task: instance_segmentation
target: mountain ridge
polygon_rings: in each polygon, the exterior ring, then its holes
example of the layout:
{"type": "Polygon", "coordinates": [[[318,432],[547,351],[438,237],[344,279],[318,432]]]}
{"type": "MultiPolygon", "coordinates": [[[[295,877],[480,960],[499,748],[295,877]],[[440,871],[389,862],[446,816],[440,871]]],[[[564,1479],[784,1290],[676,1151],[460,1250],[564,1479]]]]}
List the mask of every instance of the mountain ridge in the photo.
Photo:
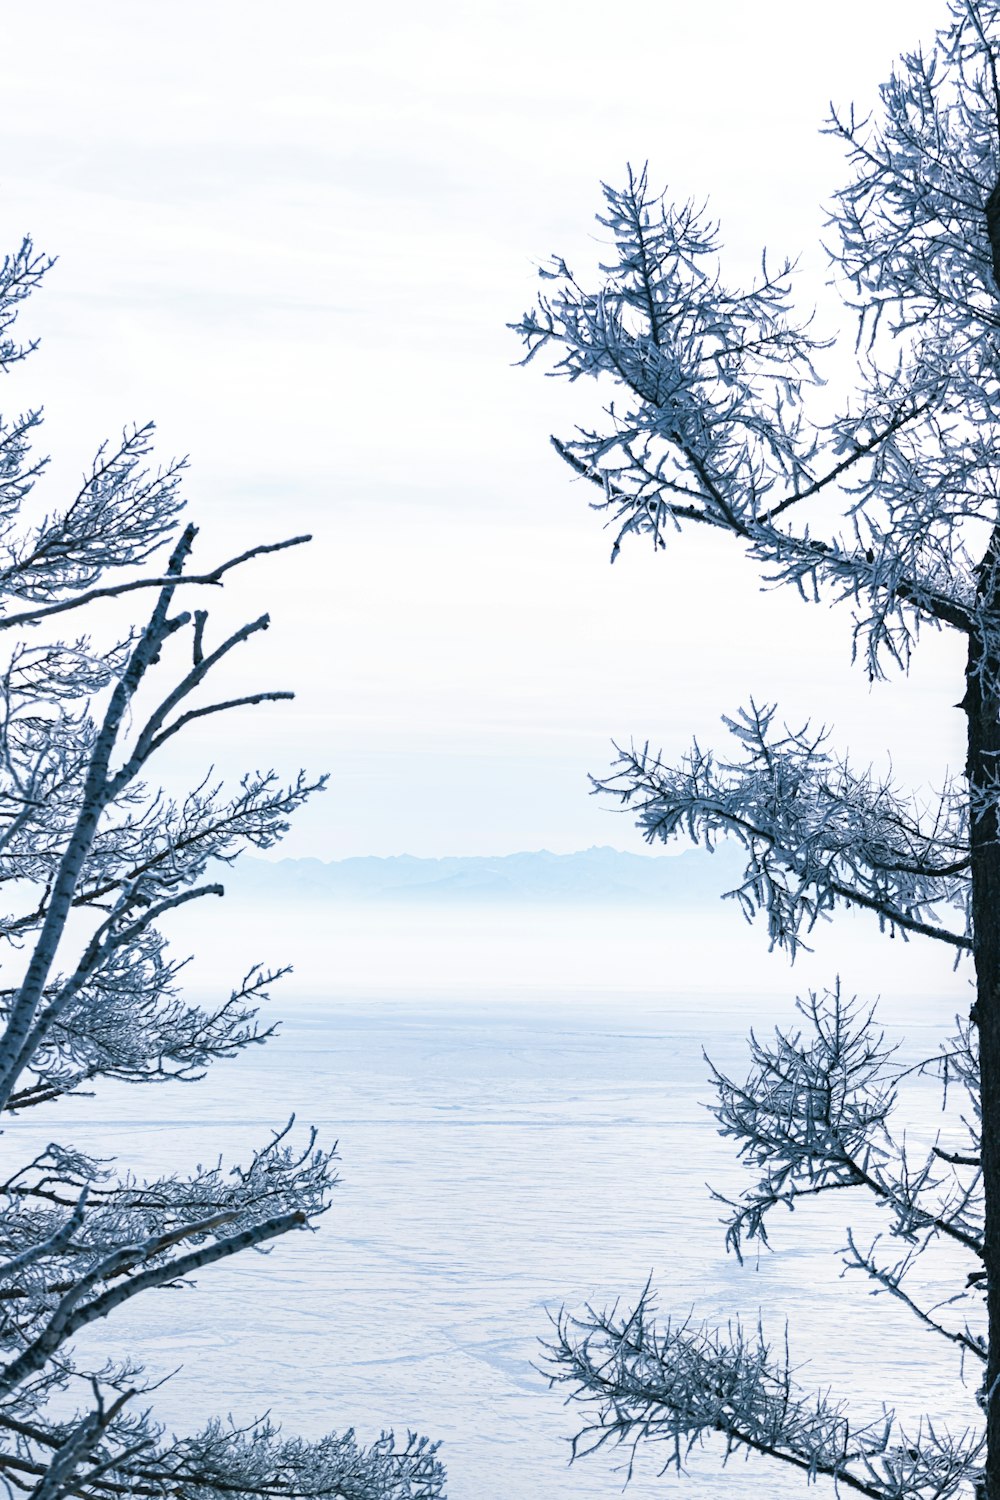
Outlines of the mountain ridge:
{"type": "Polygon", "coordinates": [[[245,856],[225,876],[227,884],[247,896],[405,902],[542,901],[660,902],[668,898],[672,904],[701,905],[743,882],[744,855],[738,844],[722,843],[713,852],[691,848],[676,854],[639,855],[600,845],[563,855],[541,850],[494,856],[359,856],[327,862],[316,858],[289,858],[273,861],[245,856]]]}

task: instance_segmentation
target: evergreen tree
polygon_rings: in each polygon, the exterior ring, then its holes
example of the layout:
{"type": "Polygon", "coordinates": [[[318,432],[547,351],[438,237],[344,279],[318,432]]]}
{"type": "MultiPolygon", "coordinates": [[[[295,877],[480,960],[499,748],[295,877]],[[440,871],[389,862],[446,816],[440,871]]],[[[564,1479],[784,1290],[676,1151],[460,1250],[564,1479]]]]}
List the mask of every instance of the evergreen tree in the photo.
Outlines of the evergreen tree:
{"type": "MultiPolygon", "coordinates": [[[[236,567],[309,540],[302,536],[257,546],[208,567],[195,565],[196,527],[181,523],[183,462],[153,464],[150,426],[127,431],[115,447],[103,446],[68,505],[31,512],[44,466],[30,451],[41,413],[32,411],[0,422],[0,878],[8,911],[0,917],[4,973],[0,997],[0,1105],[8,1117],[0,1198],[0,1490],[41,1500],[143,1496],[206,1500],[307,1496],[357,1500],[436,1500],[444,1480],[433,1446],[412,1435],[400,1445],[388,1433],[366,1448],[350,1431],[310,1443],[285,1437],[266,1420],[242,1429],[208,1418],[190,1436],[167,1435],[147,1408],[141,1361],[81,1362],[72,1351],[72,1336],[141,1293],[182,1283],[203,1268],[317,1222],[336,1182],[332,1154],[309,1136],[281,1130],[242,1165],[142,1180],[57,1139],[38,1154],[14,1151],[22,1111],[39,1109],[59,1132],[59,1100],[112,1078],[140,1085],[198,1079],[209,1065],[267,1037],[257,1009],[278,974],[255,967],[223,1002],[205,1009],[183,998],[165,936],[171,913],[187,903],[224,894],[215,872],[250,847],[266,850],[282,837],[292,814],[323,784],[300,774],[287,786],[271,771],[247,774],[235,790],[204,781],[176,800],[148,783],[160,748],[215,715],[293,696],[280,690],[219,697],[213,687],[231,652],[268,628],[266,613],[216,639],[204,600],[236,567]],[[120,602],[150,606],[137,625],[119,619],[119,639],[101,645],[84,633],[62,641],[49,632],[98,602],[105,630],[120,602]]],[[[0,365],[6,371],[32,352],[11,333],[16,315],[51,264],[27,242],[0,267],[0,365]]]]}
{"type": "Polygon", "coordinates": [[[732,286],[719,267],[717,227],[702,210],[651,193],[645,171],[606,191],[599,222],[613,244],[599,278],[579,280],[560,257],[543,269],[544,295],[516,327],[528,352],[570,380],[595,376],[611,394],[604,423],[554,445],[617,525],[616,549],[632,533],[663,549],[699,525],[734,539],[769,580],[848,608],[856,655],[872,680],[909,665],[923,624],[960,633],[968,647],[964,687],[955,688],[967,721],[967,763],[930,806],[835,752],[822,732],[783,728],[774,708],[749,704],[726,720],[733,742],[722,758],[697,746],[676,766],[644,747],[625,748],[604,788],[633,808],[647,839],[739,840],[747,857],[738,899],[750,917],[763,913],[772,945],[793,951],[816,919],[850,906],[868,911],[886,932],[944,944],[973,968],[976,1001],[935,1064],[953,1088],[938,1143],[914,1161],[893,1126],[898,1070],[867,1005],[831,990],[801,1000],[798,1025],[752,1047],[752,1071],[743,1083],[716,1072],[718,1122],[755,1175],[729,1213],[730,1248],[765,1239],[773,1208],[824,1195],[866,1195],[883,1206],[888,1233],[867,1248],[848,1235],[847,1262],[899,1300],[975,1379],[985,1431],[950,1435],[930,1415],[917,1432],[904,1432],[895,1418],[852,1421],[848,1402],[798,1389],[785,1361],[759,1332],[656,1322],[649,1288],[633,1309],[561,1316],[550,1348],[553,1378],[589,1412],[577,1447],[665,1440],[679,1469],[689,1445],[719,1434],[726,1452],[749,1449],[878,1500],[970,1494],[1000,1500],[1000,80],[1000,6],[993,0],[951,0],[947,24],[929,49],[905,55],[883,90],[877,116],[831,113],[828,130],[844,143],[851,175],[832,207],[834,284],[841,290],[857,383],[832,419],[809,415],[824,344],[792,307],[793,266],[767,262],[752,285],[732,286]],[[916,1282],[923,1255],[945,1243],[966,1263],[948,1307],[927,1306],[916,1282]]]}

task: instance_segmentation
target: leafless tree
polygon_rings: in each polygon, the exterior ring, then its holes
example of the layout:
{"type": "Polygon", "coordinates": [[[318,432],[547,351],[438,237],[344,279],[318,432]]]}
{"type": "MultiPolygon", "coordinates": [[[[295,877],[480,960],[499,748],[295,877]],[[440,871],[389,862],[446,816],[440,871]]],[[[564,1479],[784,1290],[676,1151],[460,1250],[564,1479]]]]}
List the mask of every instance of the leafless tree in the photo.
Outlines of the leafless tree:
{"type": "Polygon", "coordinates": [[[752,285],[731,286],[718,266],[718,229],[701,209],[652,194],[645,171],[606,191],[600,222],[612,244],[599,275],[579,279],[559,257],[543,269],[544,294],[516,326],[530,358],[549,359],[552,375],[596,377],[612,393],[604,422],[553,442],[623,538],[634,533],[664,548],[691,525],[734,538],[768,580],[849,608],[856,655],[872,680],[909,665],[922,624],[957,632],[966,641],[967,764],[930,805],[835,753],[822,732],[783,728],[774,708],[750,704],[726,720],[735,747],[721,757],[698,746],[676,767],[640,744],[621,749],[613,775],[597,784],[632,806],[648,839],[735,837],[746,851],[745,879],[735,894],[748,915],[764,914],[772,945],[793,950],[817,919],[849,906],[870,912],[886,932],[945,944],[974,969],[975,1006],[936,1064],[958,1088],[936,1145],[912,1161],[891,1129],[898,1070],[867,1009],[838,992],[803,999],[801,1022],[766,1046],[754,1039],[751,1075],[743,1084],[717,1073],[717,1119],[755,1174],[755,1184],[730,1209],[729,1246],[764,1237],[772,1208],[807,1195],[867,1195],[884,1207],[887,1231],[872,1247],[848,1238],[847,1262],[896,1298],[977,1377],[984,1432],[949,1436],[933,1419],[907,1434],[890,1412],[876,1425],[852,1422],[847,1406],[796,1389],[783,1354],[758,1331],[719,1331],[653,1318],[651,1288],[632,1310],[561,1316],[551,1345],[552,1375],[591,1413],[577,1446],[662,1440],[679,1468],[689,1445],[717,1433],[726,1449],[754,1450],[870,1497],[1000,1496],[1000,380],[1000,5],[994,0],[953,0],[932,47],[903,56],[870,119],[832,111],[828,131],[843,142],[851,171],[830,212],[834,284],[842,293],[858,382],[834,418],[810,418],[811,390],[826,347],[792,305],[793,266],[765,261],[752,285]],[[945,1312],[924,1305],[911,1275],[924,1252],[947,1241],[969,1264],[945,1312]]]}
{"type": "MultiPolygon", "coordinates": [[[[216,872],[249,847],[266,849],[280,839],[292,814],[323,784],[301,773],[287,786],[272,771],[249,773],[233,791],[208,779],[178,800],[148,782],[158,752],[178,734],[216,715],[292,696],[272,690],[227,697],[212,690],[231,653],[268,627],[267,614],[215,636],[205,602],[235,568],[309,540],[302,536],[250,548],[209,568],[195,566],[196,528],[181,522],[183,463],[153,464],[149,426],[125,432],[119,444],[102,448],[68,505],[38,510],[36,486],[44,466],[30,451],[40,413],[0,421],[0,774],[0,933],[7,979],[0,990],[0,1104],[8,1118],[0,1194],[0,1492],[52,1500],[62,1497],[339,1497],[343,1500],[436,1500],[444,1479],[433,1445],[413,1435],[400,1444],[388,1433],[366,1447],[349,1431],[312,1443],[286,1438],[266,1420],[242,1428],[212,1420],[193,1436],[169,1436],[147,1408],[141,1362],[108,1360],[99,1369],[73,1355],[72,1337],[142,1292],[185,1284],[200,1269],[316,1224],[336,1183],[332,1153],[308,1134],[279,1131],[243,1165],[143,1180],[61,1142],[16,1152],[18,1121],[26,1108],[49,1110],[58,1132],[58,1100],[111,1078],[141,1084],[198,1079],[208,1066],[268,1037],[257,1010],[278,973],[255,967],[223,1002],[205,1010],[183,998],[163,925],[182,904],[223,894],[216,872]],[[148,611],[109,643],[51,638],[55,618],[99,605],[103,629],[126,597],[148,611]]],[[[13,338],[14,317],[51,264],[26,241],[0,268],[0,364],[6,372],[32,350],[13,338]]]]}

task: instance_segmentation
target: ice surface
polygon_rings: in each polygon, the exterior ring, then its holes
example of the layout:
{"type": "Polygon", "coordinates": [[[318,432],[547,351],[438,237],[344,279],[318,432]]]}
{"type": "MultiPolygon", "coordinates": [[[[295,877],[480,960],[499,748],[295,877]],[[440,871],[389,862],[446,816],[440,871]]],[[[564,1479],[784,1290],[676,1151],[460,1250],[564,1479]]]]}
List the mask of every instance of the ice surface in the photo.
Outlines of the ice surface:
{"type": "MultiPolygon", "coordinates": [[[[158,1372],[182,1368],[155,1398],[165,1421],[188,1428],[217,1410],[240,1418],[269,1409],[292,1432],[355,1425],[367,1436],[390,1424],[443,1438],[453,1500],[594,1500],[620,1492],[613,1454],[565,1467],[573,1420],[533,1367],[548,1308],[636,1293],[652,1269],[664,1308],[722,1319],[763,1308],[776,1335],[788,1316],[803,1382],[833,1383],[869,1408],[883,1397],[913,1413],[925,1407],[964,1426],[973,1410],[948,1357],[897,1307],[869,1299],[864,1283],[839,1277],[837,1220],[806,1210],[776,1224],[775,1253],[742,1269],[727,1255],[705,1183],[737,1186],[740,1176],[708,1113],[702,1042],[721,1064],[739,1066],[746,1026],[786,1017],[806,975],[760,959],[761,940],[728,911],[705,918],[520,910],[470,913],[331,910],[318,930],[314,915],[258,907],[188,935],[202,947],[199,984],[254,958],[300,953],[302,971],[273,1007],[288,1019],[279,1038],[188,1088],[116,1089],[17,1124],[17,1135],[44,1142],[57,1133],[149,1170],[240,1152],[293,1111],[340,1143],[344,1181],[317,1235],[290,1236],[270,1253],[204,1273],[197,1290],[165,1292],[122,1309],[87,1341],[102,1350],[141,1349],[158,1372]]],[[[868,941],[860,927],[815,959],[816,974],[841,967],[885,990],[887,1013],[923,1047],[964,1001],[963,981],[932,950],[868,941]]],[[[720,1494],[716,1455],[703,1456],[689,1481],[654,1479],[656,1463],[645,1462],[629,1493],[637,1500],[667,1493],[720,1494]]],[[[726,1473],[727,1497],[802,1494],[802,1480],[738,1461],[726,1473]]]]}

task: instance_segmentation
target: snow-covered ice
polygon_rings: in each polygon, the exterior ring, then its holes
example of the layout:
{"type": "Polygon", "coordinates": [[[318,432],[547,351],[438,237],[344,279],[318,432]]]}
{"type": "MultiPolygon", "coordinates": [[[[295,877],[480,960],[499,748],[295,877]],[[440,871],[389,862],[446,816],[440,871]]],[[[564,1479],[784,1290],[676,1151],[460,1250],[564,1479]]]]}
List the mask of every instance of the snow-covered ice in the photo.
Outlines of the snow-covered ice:
{"type": "MultiPolygon", "coordinates": [[[[593,1500],[619,1492],[614,1454],[565,1467],[573,1419],[533,1367],[549,1308],[636,1293],[652,1270],[665,1309],[723,1320],[762,1307],[779,1338],[787,1315],[803,1382],[831,1383],[870,1406],[881,1398],[966,1421],[973,1409],[935,1345],[900,1311],[840,1272],[827,1215],[803,1212],[775,1224],[775,1253],[740,1268],[726,1252],[706,1183],[737,1186],[740,1174],[703,1105],[710,1097],[701,1045],[724,1064],[739,1068],[746,1028],[788,1015],[802,976],[749,958],[762,947],[730,911],[699,928],[698,920],[540,912],[399,914],[332,913],[320,934],[290,919],[283,949],[303,955],[302,974],[273,1005],[286,1019],[280,1037],[188,1088],[117,1089],[15,1126],[23,1135],[59,1133],[149,1170],[239,1151],[292,1111],[341,1144],[343,1182],[317,1235],[292,1236],[270,1252],[203,1273],[199,1288],[142,1298],[88,1336],[104,1350],[141,1348],[157,1372],[182,1368],[154,1399],[165,1420],[187,1428],[216,1410],[242,1418],[268,1409],[292,1431],[355,1425],[365,1435],[389,1424],[442,1438],[453,1500],[593,1500]]],[[[886,1006],[925,1046],[958,1005],[962,983],[918,950],[895,943],[897,991],[886,1006]]],[[[728,1496],[799,1494],[802,1480],[735,1461],[724,1484],[728,1496]]],[[[255,946],[265,915],[258,910],[211,948],[221,969],[255,946]]],[[[714,1459],[702,1458],[684,1488],[703,1497],[719,1493],[714,1459]]],[[[635,1500],[665,1493],[648,1461],[631,1487],[635,1500]]],[[[859,936],[853,962],[874,964],[859,936]]]]}

